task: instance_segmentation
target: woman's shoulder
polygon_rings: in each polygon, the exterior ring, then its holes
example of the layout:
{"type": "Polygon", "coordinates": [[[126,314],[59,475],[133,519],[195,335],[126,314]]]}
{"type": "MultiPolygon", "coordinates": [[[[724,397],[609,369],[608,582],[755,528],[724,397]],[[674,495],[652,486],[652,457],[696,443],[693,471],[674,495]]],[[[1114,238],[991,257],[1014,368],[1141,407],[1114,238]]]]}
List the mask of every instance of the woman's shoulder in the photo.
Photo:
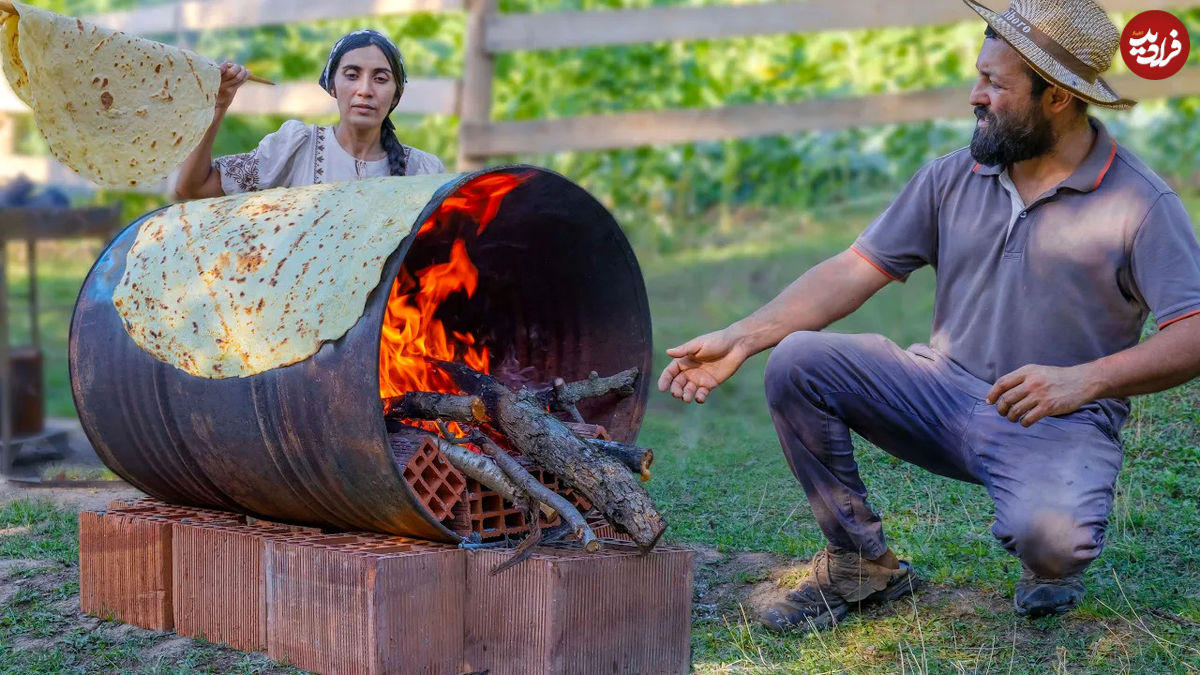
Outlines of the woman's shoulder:
{"type": "Polygon", "coordinates": [[[411,175],[445,173],[446,169],[442,161],[436,155],[408,145],[407,169],[406,174],[411,175]]]}
{"type": "Polygon", "coordinates": [[[302,138],[310,137],[318,126],[309,124],[297,119],[289,119],[282,124],[278,130],[269,135],[281,137],[281,139],[302,138]]]}

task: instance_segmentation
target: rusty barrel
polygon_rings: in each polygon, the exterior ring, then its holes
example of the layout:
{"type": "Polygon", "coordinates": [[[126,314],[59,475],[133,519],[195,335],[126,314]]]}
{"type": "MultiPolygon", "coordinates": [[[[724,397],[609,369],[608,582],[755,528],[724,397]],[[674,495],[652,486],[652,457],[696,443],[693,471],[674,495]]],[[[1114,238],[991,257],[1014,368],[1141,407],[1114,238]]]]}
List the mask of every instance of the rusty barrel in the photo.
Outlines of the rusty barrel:
{"type": "MultiPolygon", "coordinates": [[[[247,376],[212,379],[192,375],[149,354],[130,336],[114,303],[114,292],[125,273],[126,259],[149,213],[131,224],[109,244],[84,281],[70,326],[69,361],[73,396],[84,430],[104,463],[132,485],[166,502],[230,510],[275,520],[453,541],[459,537],[423,507],[394,461],[380,398],[379,366],[381,333],[389,292],[407,260],[426,258],[449,245],[445,230],[418,235],[417,226],[384,261],[357,322],[338,339],[325,342],[307,359],[247,376]]],[[[523,181],[504,196],[488,225],[466,243],[479,274],[474,295],[447,304],[446,325],[478,335],[490,349],[493,374],[515,386],[585,378],[592,370],[606,375],[637,366],[641,372],[634,396],[597,399],[579,406],[589,422],[605,425],[616,440],[633,441],[644,413],[651,361],[651,323],[643,279],[633,251],[612,215],[582,188],[554,172],[518,165],[444,177],[413,224],[423,223],[448,203],[500,174],[521,175],[523,181]]],[[[397,202],[415,197],[410,178],[391,178],[397,202]]]]}

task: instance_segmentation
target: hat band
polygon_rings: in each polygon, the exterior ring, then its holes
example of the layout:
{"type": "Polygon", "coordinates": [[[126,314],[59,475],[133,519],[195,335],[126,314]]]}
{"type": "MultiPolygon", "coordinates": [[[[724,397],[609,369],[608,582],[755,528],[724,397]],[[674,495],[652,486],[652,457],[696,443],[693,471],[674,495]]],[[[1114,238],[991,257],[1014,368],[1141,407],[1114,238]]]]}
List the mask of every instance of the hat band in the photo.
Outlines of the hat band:
{"type": "Polygon", "coordinates": [[[1090,84],[1094,84],[1099,76],[1098,70],[1086,64],[1056,41],[1012,9],[1000,15],[1000,18],[1014,27],[1067,69],[1090,84]]]}

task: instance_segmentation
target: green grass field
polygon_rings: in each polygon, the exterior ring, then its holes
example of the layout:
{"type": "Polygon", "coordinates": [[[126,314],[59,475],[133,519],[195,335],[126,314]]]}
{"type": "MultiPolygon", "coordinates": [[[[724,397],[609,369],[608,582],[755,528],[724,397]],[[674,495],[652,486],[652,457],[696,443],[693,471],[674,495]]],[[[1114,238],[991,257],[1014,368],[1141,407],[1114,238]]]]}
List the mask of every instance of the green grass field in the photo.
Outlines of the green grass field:
{"type": "MultiPolygon", "coordinates": [[[[1008,602],[1019,567],[990,537],[990,502],[982,488],[931,476],[862,443],[859,461],[895,550],[912,561],[930,585],[915,598],[857,615],[828,633],[780,638],[754,625],[752,603],[795,576],[797,566],[823,544],[802,492],[787,469],[770,424],[761,387],[765,355],[759,355],[702,406],[686,405],[654,392],[639,441],[657,450],[651,492],[670,522],[669,541],[697,548],[697,585],[693,632],[694,661],[697,672],[777,673],[790,672],[1109,672],[1160,673],[1200,671],[1200,551],[1200,408],[1200,383],[1139,400],[1124,433],[1126,456],[1104,554],[1088,571],[1089,596],[1081,608],[1066,617],[1029,621],[1013,616],[1008,602]]],[[[76,519],[60,508],[24,500],[0,506],[0,575],[7,575],[9,590],[0,589],[0,673],[117,672],[280,672],[264,658],[194,643],[173,650],[162,647],[171,639],[77,616],[76,519]]],[[[700,333],[719,328],[755,309],[805,269],[846,246],[868,220],[877,205],[855,211],[832,211],[805,217],[784,213],[738,213],[739,229],[683,254],[643,260],[655,326],[656,368],[666,365],[662,350],[700,333]]],[[[928,339],[934,278],[927,269],[903,285],[893,284],[834,330],[883,333],[903,345],[928,339]]],[[[72,414],[65,368],[65,327],[69,312],[44,313],[51,413],[72,414]]],[[[84,246],[42,266],[42,293],[70,305],[87,265],[84,246]]],[[[1200,218],[1200,200],[1191,200],[1192,213],[1200,218]]]]}

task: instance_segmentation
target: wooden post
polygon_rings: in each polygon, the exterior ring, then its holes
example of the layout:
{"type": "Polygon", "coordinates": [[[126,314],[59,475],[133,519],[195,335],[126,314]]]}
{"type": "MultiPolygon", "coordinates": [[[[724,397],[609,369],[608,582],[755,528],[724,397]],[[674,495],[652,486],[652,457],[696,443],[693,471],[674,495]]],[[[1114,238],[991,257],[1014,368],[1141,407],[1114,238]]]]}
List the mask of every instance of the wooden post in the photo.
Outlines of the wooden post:
{"type": "Polygon", "coordinates": [[[15,131],[15,119],[11,114],[0,113],[0,158],[14,155],[15,131]]]}
{"type": "Polygon", "coordinates": [[[12,395],[8,322],[7,283],[7,235],[0,230],[0,481],[10,475],[13,463],[12,440],[12,395]]]}
{"type": "Polygon", "coordinates": [[[491,120],[492,94],[492,84],[494,73],[494,56],[487,51],[485,33],[488,20],[497,13],[498,0],[468,0],[468,19],[460,111],[459,146],[457,165],[459,171],[477,170],[486,166],[487,156],[472,154],[472,148],[467,147],[466,143],[471,134],[464,133],[465,128],[488,124],[491,120]]]}

